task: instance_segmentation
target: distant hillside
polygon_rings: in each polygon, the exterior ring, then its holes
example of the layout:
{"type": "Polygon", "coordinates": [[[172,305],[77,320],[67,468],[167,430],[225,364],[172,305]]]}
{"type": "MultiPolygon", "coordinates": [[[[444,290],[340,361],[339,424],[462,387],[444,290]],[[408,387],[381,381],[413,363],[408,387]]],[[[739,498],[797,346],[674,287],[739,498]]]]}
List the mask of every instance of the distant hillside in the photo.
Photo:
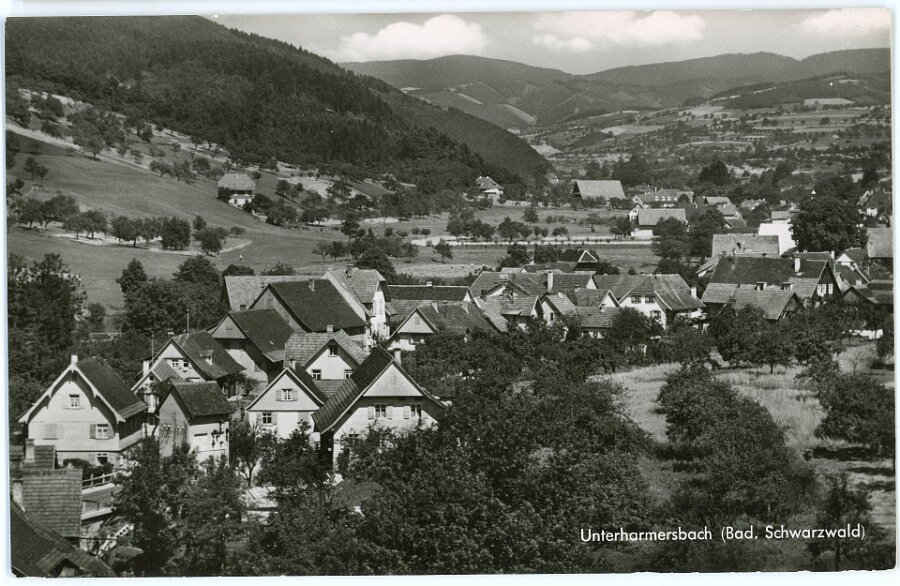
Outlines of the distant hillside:
{"type": "Polygon", "coordinates": [[[6,24],[7,80],[14,85],[59,93],[221,144],[241,161],[264,164],[274,159],[339,171],[351,177],[390,171],[403,180],[432,185],[436,189],[466,187],[477,175],[488,172],[502,181],[544,174],[550,165],[515,136],[478,119],[464,120],[465,131],[441,134],[465,114],[445,112],[423,114],[416,100],[400,94],[381,81],[348,73],[327,60],[285,43],[228,29],[200,17],[117,17],[95,18],[9,19],[6,24]]]}
{"type": "Polygon", "coordinates": [[[455,56],[419,61],[394,61],[342,64],[352,71],[373,76],[433,103],[454,107],[504,127],[516,127],[553,124],[604,111],[634,108],[661,108],[679,106],[689,99],[704,99],[734,87],[796,81],[830,73],[845,72],[855,75],[890,73],[890,49],[864,49],[830,52],[799,60],[771,53],[731,54],[673,62],[615,68],[588,75],[574,75],[551,69],[532,67],[518,63],[472,56],[455,56]]]}

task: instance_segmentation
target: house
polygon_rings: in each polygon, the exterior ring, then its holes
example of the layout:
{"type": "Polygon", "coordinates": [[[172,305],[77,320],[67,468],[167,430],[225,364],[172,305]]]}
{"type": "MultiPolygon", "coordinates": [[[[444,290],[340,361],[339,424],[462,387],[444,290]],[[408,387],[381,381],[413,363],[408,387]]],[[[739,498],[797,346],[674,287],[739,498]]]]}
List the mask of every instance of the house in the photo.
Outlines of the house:
{"type": "Polygon", "coordinates": [[[497,296],[512,291],[518,294],[540,295],[546,292],[544,275],[529,273],[518,273],[514,274],[490,271],[482,271],[469,287],[470,293],[477,303],[477,298],[497,296]]]}
{"type": "Polygon", "coordinates": [[[748,213],[754,210],[760,206],[766,203],[765,200],[757,199],[745,199],[740,204],[740,208],[748,213]]]}
{"type": "Polygon", "coordinates": [[[595,275],[594,280],[599,291],[608,291],[614,296],[620,308],[631,308],[652,319],[656,320],[664,327],[677,317],[693,320],[700,318],[704,305],[696,296],[696,290],[688,286],[682,277],[676,274],[657,274],[653,275],[595,275]]]}
{"type": "Polygon", "coordinates": [[[593,253],[587,250],[570,248],[563,251],[558,258],[559,263],[575,263],[565,272],[585,272],[592,273],[599,269],[599,258],[593,253]]]}
{"type": "Polygon", "coordinates": [[[392,303],[399,301],[433,302],[472,303],[474,300],[467,286],[434,286],[430,281],[423,285],[390,285],[386,287],[392,303]]]}
{"type": "Polygon", "coordinates": [[[306,371],[313,381],[341,381],[347,379],[360,365],[365,359],[367,354],[357,341],[342,330],[329,329],[326,325],[326,332],[294,333],[285,344],[283,363],[286,368],[301,369],[306,371]]]}
{"type": "Polygon", "coordinates": [[[114,577],[114,573],[104,562],[77,547],[39,520],[31,512],[27,512],[13,500],[10,504],[10,532],[11,570],[15,577],[49,578],[76,577],[114,577]]]}
{"type": "Polygon", "coordinates": [[[868,190],[860,199],[860,207],[868,217],[877,218],[891,215],[892,211],[892,192],[878,186],[877,188],[868,190]]]}
{"type": "Polygon", "coordinates": [[[397,432],[435,424],[446,409],[445,405],[414,381],[386,350],[376,346],[365,361],[327,402],[313,414],[314,430],[320,434],[321,449],[336,463],[341,451],[352,450],[353,441],[361,437],[373,428],[386,429],[397,432]]]}
{"type": "Polygon", "coordinates": [[[776,210],[771,212],[770,217],[771,223],[778,224],[790,224],[796,215],[796,211],[786,210],[776,210]]]}
{"type": "Polygon", "coordinates": [[[503,187],[488,176],[479,176],[476,180],[476,185],[482,196],[488,197],[494,204],[498,203],[503,197],[504,192],[503,187]]]}
{"type": "Polygon", "coordinates": [[[370,180],[358,181],[346,181],[347,185],[350,189],[353,195],[359,194],[364,196],[371,200],[377,200],[391,194],[391,191],[376,183],[370,180]]]}
{"type": "Polygon", "coordinates": [[[724,255],[779,256],[779,248],[778,237],[774,235],[763,236],[750,234],[729,233],[727,234],[713,234],[711,255],[707,261],[701,265],[697,272],[698,277],[702,278],[711,273],[724,255]]]}
{"type": "Polygon", "coordinates": [[[670,219],[674,219],[682,222],[686,222],[686,211],[682,208],[669,208],[663,209],[652,208],[646,209],[638,210],[637,219],[637,227],[633,233],[633,237],[637,239],[648,239],[653,237],[653,230],[659,222],[670,219]]]}
{"type": "Polygon", "coordinates": [[[892,242],[892,228],[886,227],[876,227],[872,228],[868,228],[868,239],[866,247],[866,253],[870,262],[870,266],[878,267],[886,270],[892,272],[893,257],[892,242]]]}
{"type": "Polygon", "coordinates": [[[761,290],[750,288],[735,287],[725,284],[711,283],[704,292],[703,300],[709,309],[711,315],[726,305],[732,304],[737,311],[746,306],[753,306],[762,310],[765,319],[772,321],[778,321],[802,307],[802,302],[794,291],[777,289],[761,290]]]}
{"type": "Polygon", "coordinates": [[[795,292],[800,300],[805,303],[819,303],[840,290],[830,262],[826,260],[809,260],[797,256],[793,258],[742,256],[725,256],[718,264],[710,279],[710,283],[702,298],[703,302],[719,303],[711,298],[710,285],[723,285],[714,289],[719,299],[728,285],[733,289],[744,288],[763,290],[782,290],[795,292]]]}
{"type": "Polygon", "coordinates": [[[151,368],[151,360],[142,360],[142,375],[138,380],[131,388],[132,392],[147,405],[148,411],[148,422],[152,421],[158,409],[159,398],[155,389],[156,384],[168,381],[175,382],[183,382],[181,376],[166,361],[162,360],[156,361],[151,368]]]}
{"type": "Polygon", "coordinates": [[[625,194],[621,182],[617,180],[574,180],[572,190],[571,196],[585,200],[595,200],[625,199],[625,194]]]}
{"type": "Polygon", "coordinates": [[[230,172],[225,174],[218,180],[218,194],[220,199],[225,199],[232,205],[240,207],[252,201],[256,185],[254,180],[244,173],[230,172]]]}
{"type": "Polygon", "coordinates": [[[635,194],[630,198],[630,202],[638,209],[644,209],[650,207],[644,200],[640,194],[635,194]]]}
{"type": "Polygon", "coordinates": [[[717,206],[717,208],[727,222],[732,222],[736,220],[743,220],[743,216],[739,210],[735,205],[729,203],[717,206]]]}
{"type": "Polygon", "coordinates": [[[393,329],[393,333],[386,346],[389,351],[415,351],[417,345],[425,342],[429,336],[445,331],[461,335],[466,339],[476,331],[491,332],[491,326],[474,303],[443,303],[434,302],[420,304],[399,320],[393,329]]]}
{"type": "Polygon", "coordinates": [[[655,190],[652,192],[643,196],[644,201],[649,203],[652,207],[661,208],[670,208],[675,206],[679,199],[680,195],[678,190],[665,188],[655,190]]]}
{"type": "Polygon", "coordinates": [[[538,303],[543,293],[535,294],[521,293],[517,290],[511,288],[500,294],[476,299],[475,304],[482,312],[485,318],[497,332],[506,332],[511,324],[521,329],[525,329],[529,321],[540,317],[538,303]]]}
{"type": "Polygon", "coordinates": [[[155,433],[158,438],[161,456],[168,456],[180,445],[187,445],[191,451],[195,451],[199,461],[211,458],[229,458],[229,421],[233,408],[215,382],[174,383],[169,393],[162,401],[159,408],[159,420],[155,433]]]}
{"type": "Polygon", "coordinates": [[[324,405],[328,397],[317,386],[313,379],[306,370],[298,365],[294,368],[286,367],[272,381],[246,408],[248,423],[252,428],[270,432],[283,439],[287,438],[305,422],[308,426],[305,431],[310,432],[313,426],[312,414],[324,405]]]}
{"type": "MultiPolygon", "coordinates": [[[[79,543],[82,527],[82,469],[70,464],[59,468],[55,467],[56,454],[54,446],[48,445],[35,446],[34,441],[29,439],[22,450],[10,450],[10,491],[11,501],[19,506],[46,527],[74,544],[79,543]]],[[[24,446],[11,446],[11,448],[21,448],[24,446]]]]}
{"type": "Polygon", "coordinates": [[[576,307],[565,293],[557,292],[544,294],[538,301],[538,316],[548,325],[552,325],[558,321],[564,316],[571,316],[576,314],[576,307]]]}
{"type": "Polygon", "coordinates": [[[591,289],[577,289],[566,294],[576,307],[612,308],[619,307],[618,301],[610,290],[601,290],[595,288],[591,289]]]}
{"type": "Polygon", "coordinates": [[[266,384],[281,371],[285,343],[294,332],[284,319],[273,308],[232,312],[225,316],[217,325],[210,329],[211,335],[225,350],[232,359],[240,365],[248,378],[262,384],[266,384]]]}
{"type": "Polygon", "coordinates": [[[329,279],[309,279],[305,281],[278,282],[268,284],[259,297],[252,305],[250,309],[275,309],[295,332],[325,332],[330,325],[334,330],[343,330],[366,348],[371,347],[372,343],[369,316],[362,304],[355,301],[350,293],[342,290],[329,279]]]}
{"type": "Polygon", "coordinates": [[[593,274],[588,272],[564,273],[556,273],[548,271],[542,274],[547,294],[560,292],[567,293],[579,289],[595,289],[596,286],[593,280],[593,274]]]}
{"type": "Polygon", "coordinates": [[[96,465],[108,462],[115,465],[125,458],[125,451],[143,438],[143,427],[147,406],[131,392],[129,387],[108,364],[98,359],[80,360],[73,354],[69,365],[26,412],[18,420],[26,426],[25,437],[34,441],[35,445],[54,445],[60,462],[69,459],[81,459],[96,465]]]}
{"type": "Polygon", "coordinates": [[[355,301],[363,306],[369,315],[371,334],[379,339],[385,339],[390,336],[388,313],[388,305],[391,299],[386,284],[386,280],[377,270],[349,268],[344,271],[327,271],[324,276],[335,284],[339,289],[350,293],[355,301]]]}
{"type": "Polygon", "coordinates": [[[617,307],[608,307],[602,306],[598,307],[580,306],[575,306],[575,315],[579,321],[581,329],[583,335],[594,338],[604,338],[616,317],[621,313],[621,309],[617,307]]]}
{"type": "Polygon", "coordinates": [[[244,369],[207,330],[199,330],[172,337],[160,350],[152,360],[151,371],[158,369],[161,362],[165,363],[185,382],[216,382],[229,397],[240,392],[233,377],[244,369]]]}
{"type": "Polygon", "coordinates": [[[249,309],[270,283],[300,281],[304,278],[293,275],[263,276],[224,276],[222,298],[228,305],[231,311],[241,311],[249,309]]]}
{"type": "Polygon", "coordinates": [[[729,197],[719,196],[704,196],[702,202],[705,206],[718,207],[724,205],[732,205],[732,202],[729,197]]]}

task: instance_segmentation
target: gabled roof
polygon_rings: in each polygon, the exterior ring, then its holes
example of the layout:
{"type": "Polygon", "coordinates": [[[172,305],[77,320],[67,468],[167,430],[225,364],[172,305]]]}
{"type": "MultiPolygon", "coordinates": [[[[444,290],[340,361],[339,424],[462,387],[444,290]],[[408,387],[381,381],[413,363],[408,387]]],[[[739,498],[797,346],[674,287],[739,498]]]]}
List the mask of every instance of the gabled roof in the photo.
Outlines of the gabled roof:
{"type": "Polygon", "coordinates": [[[470,290],[473,297],[479,297],[482,293],[486,293],[496,288],[500,285],[509,285],[523,293],[538,295],[545,293],[545,286],[542,280],[543,275],[522,273],[513,274],[490,271],[482,271],[470,286],[470,290]]]}
{"type": "Polygon", "coordinates": [[[798,286],[803,284],[803,288],[795,287],[795,290],[801,298],[808,297],[808,286],[816,284],[830,263],[824,260],[811,260],[800,258],[800,271],[794,271],[794,258],[743,256],[726,256],[717,265],[710,279],[710,283],[725,283],[751,285],[762,282],[772,285],[780,285],[786,283],[793,283],[798,286]]]}
{"type": "Polygon", "coordinates": [[[74,365],[84,376],[109,405],[113,409],[124,419],[146,410],[146,405],[131,392],[129,387],[108,364],[99,359],[90,358],[78,362],[74,365]]]}
{"type": "MultiPolygon", "coordinates": [[[[257,395],[255,399],[245,408],[250,411],[255,405],[264,396],[274,388],[279,386],[279,382],[284,375],[290,378],[301,388],[304,389],[313,400],[320,405],[324,404],[327,400],[327,396],[323,394],[317,385],[318,381],[314,381],[304,368],[295,368],[285,367],[280,374],[273,378],[263,391],[257,395]]],[[[344,381],[336,381],[341,383],[344,381]]]]}
{"type": "Polygon", "coordinates": [[[893,283],[890,281],[872,281],[866,285],[851,285],[843,294],[845,297],[849,295],[854,294],[874,305],[893,307],[893,283]]]}
{"type": "Polygon", "coordinates": [[[637,222],[639,226],[655,226],[660,222],[667,219],[673,218],[682,222],[686,222],[686,214],[683,208],[650,208],[638,210],[638,220],[637,222]]]}
{"type": "Polygon", "coordinates": [[[434,301],[447,301],[460,302],[464,300],[468,294],[470,288],[463,286],[444,286],[422,285],[388,285],[387,287],[392,303],[399,300],[434,301]]]}
{"type": "Polygon", "coordinates": [[[679,274],[655,274],[653,275],[595,275],[594,280],[598,290],[605,291],[609,290],[619,300],[631,295],[654,295],[664,309],[672,311],[685,311],[703,308],[703,303],[692,294],[691,289],[679,274]]]}
{"type": "Polygon", "coordinates": [[[515,295],[510,297],[505,294],[484,299],[477,302],[482,310],[484,316],[493,327],[504,333],[507,329],[508,318],[523,317],[529,317],[534,313],[536,305],[541,296],[537,295],[515,295]]]}
{"type": "Polygon", "coordinates": [[[332,282],[326,279],[311,279],[303,282],[284,282],[272,283],[267,285],[291,314],[306,330],[314,332],[324,332],[329,324],[336,329],[366,327],[367,321],[358,315],[332,282]]]}
{"type": "Polygon", "coordinates": [[[332,343],[336,344],[342,349],[354,360],[357,365],[362,363],[366,357],[365,350],[343,330],[322,333],[314,332],[292,334],[284,345],[283,359],[286,366],[293,359],[300,365],[305,366],[328,345],[332,343]]]}
{"type": "Polygon", "coordinates": [[[97,558],[74,546],[30,513],[29,514],[13,501],[10,505],[10,527],[11,563],[13,574],[30,577],[46,577],[55,576],[61,565],[70,564],[76,567],[81,575],[104,577],[111,577],[115,575],[107,565],[97,558]]]}
{"type": "Polygon", "coordinates": [[[224,276],[224,282],[225,296],[232,311],[237,311],[249,309],[269,283],[296,281],[303,279],[295,275],[261,276],[242,276],[224,276]]]}
{"type": "Polygon", "coordinates": [[[593,307],[579,306],[575,308],[575,313],[581,321],[582,327],[590,329],[608,329],[617,315],[623,310],[617,307],[593,307]]]}
{"type": "Polygon", "coordinates": [[[317,430],[322,433],[329,431],[366,391],[392,364],[417,388],[424,398],[428,399],[441,409],[445,407],[437,398],[416,383],[402,368],[399,364],[395,363],[388,352],[377,345],[362,365],[346,380],[335,394],[317,411],[312,416],[317,430]]]}
{"type": "Polygon", "coordinates": [[[368,305],[372,304],[375,295],[381,283],[385,282],[385,278],[381,275],[379,271],[371,269],[359,269],[353,268],[345,271],[327,271],[324,277],[333,279],[338,285],[343,287],[354,295],[357,300],[364,305],[368,305]]]}
{"type": "MultiPolygon", "coordinates": [[[[562,292],[566,292],[580,288],[586,288],[592,284],[592,274],[584,272],[580,273],[554,273],[552,279],[552,288],[547,289],[547,293],[562,292]]],[[[545,274],[543,274],[543,282],[548,285],[551,279],[545,274]]]]}
{"type": "Polygon", "coordinates": [[[799,298],[795,292],[790,290],[759,290],[748,288],[735,288],[732,294],[732,300],[736,309],[740,309],[746,306],[752,306],[762,309],[765,319],[774,320],[779,319],[783,314],[792,299],[799,304],[800,302],[799,298]]]}
{"type": "Polygon", "coordinates": [[[232,191],[253,191],[256,185],[254,181],[247,175],[243,173],[235,173],[234,172],[225,174],[218,180],[218,187],[232,191]]]}
{"type": "Polygon", "coordinates": [[[892,243],[892,228],[868,228],[868,240],[866,248],[869,259],[878,259],[893,258],[892,243]]]}
{"type": "Polygon", "coordinates": [[[608,199],[619,198],[625,198],[625,194],[620,181],[616,180],[575,180],[574,184],[573,193],[577,192],[582,198],[604,198],[608,199]]]}
{"type": "Polygon", "coordinates": [[[716,258],[723,254],[763,254],[775,256],[779,255],[778,237],[774,235],[734,234],[713,234],[711,258],[716,258]]]}
{"type": "Polygon", "coordinates": [[[707,205],[714,206],[727,205],[731,205],[732,203],[729,197],[719,196],[708,196],[704,198],[707,205]]]}
{"type": "Polygon", "coordinates": [[[488,176],[479,176],[476,180],[476,184],[481,191],[484,191],[490,189],[503,189],[498,183],[488,176]]]}
{"type": "MultiPolygon", "coordinates": [[[[864,248],[854,247],[853,248],[849,248],[843,251],[842,255],[846,255],[850,260],[858,264],[863,264],[866,259],[867,252],[864,248]]],[[[837,257],[840,258],[841,254],[837,257]]]]}
{"type": "Polygon", "coordinates": [[[614,303],[618,303],[617,299],[609,290],[589,289],[577,289],[566,293],[575,306],[586,307],[599,307],[608,294],[611,296],[614,303]]]}
{"type": "Polygon", "coordinates": [[[346,381],[344,380],[315,380],[315,385],[322,395],[327,400],[337,393],[346,381]]]}
{"type": "Polygon", "coordinates": [[[548,293],[541,298],[548,303],[560,314],[572,314],[576,313],[576,307],[568,297],[562,293],[558,293],[552,294],[548,293]]]}
{"type": "Polygon", "coordinates": [[[272,362],[278,362],[282,360],[285,342],[291,337],[293,331],[286,321],[273,309],[258,309],[232,312],[228,315],[250,342],[272,362]]]}
{"type": "Polygon", "coordinates": [[[195,382],[193,383],[174,383],[170,393],[178,402],[188,420],[201,417],[218,416],[228,416],[234,409],[215,382],[195,382]]]}
{"type": "Polygon", "coordinates": [[[243,370],[242,366],[233,359],[217,340],[206,330],[199,330],[175,336],[171,340],[192,363],[202,376],[207,380],[216,380],[243,370]],[[211,352],[211,364],[206,358],[211,352]]]}
{"type": "Polygon", "coordinates": [[[22,476],[22,505],[24,509],[50,529],[64,537],[77,538],[81,535],[82,481],[82,472],[80,468],[67,467],[56,469],[31,469],[22,476]]]}
{"type": "Polygon", "coordinates": [[[365,180],[360,182],[347,180],[346,182],[349,187],[371,198],[380,197],[391,194],[392,192],[380,185],[368,180],[365,180]]]}
{"type": "Polygon", "coordinates": [[[582,263],[596,263],[600,260],[596,256],[589,251],[584,249],[579,249],[571,248],[563,251],[559,257],[559,261],[582,263]]]}

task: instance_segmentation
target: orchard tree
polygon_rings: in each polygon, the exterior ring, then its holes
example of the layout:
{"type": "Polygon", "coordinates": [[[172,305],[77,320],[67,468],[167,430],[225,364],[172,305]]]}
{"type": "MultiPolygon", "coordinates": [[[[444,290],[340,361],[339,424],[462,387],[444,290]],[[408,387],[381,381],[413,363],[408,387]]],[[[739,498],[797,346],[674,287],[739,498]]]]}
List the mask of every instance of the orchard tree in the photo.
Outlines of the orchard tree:
{"type": "Polygon", "coordinates": [[[435,252],[439,254],[443,262],[448,259],[452,260],[453,256],[453,251],[451,245],[442,239],[434,247],[435,252]]]}
{"type": "Polygon", "coordinates": [[[804,251],[827,251],[844,250],[855,247],[865,247],[868,237],[863,223],[864,219],[855,202],[843,200],[837,197],[816,195],[805,198],[800,205],[800,210],[792,222],[791,232],[799,250],[804,251]]]}
{"type": "Polygon", "coordinates": [[[699,182],[708,183],[719,186],[724,186],[729,184],[733,179],[726,165],[721,161],[717,159],[712,163],[702,168],[697,178],[699,182]]]}
{"type": "Polygon", "coordinates": [[[862,444],[871,448],[879,455],[893,458],[895,443],[894,410],[895,404],[893,391],[866,375],[840,374],[820,383],[817,389],[817,395],[824,411],[825,415],[815,432],[818,437],[843,440],[854,443],[862,444]]]}

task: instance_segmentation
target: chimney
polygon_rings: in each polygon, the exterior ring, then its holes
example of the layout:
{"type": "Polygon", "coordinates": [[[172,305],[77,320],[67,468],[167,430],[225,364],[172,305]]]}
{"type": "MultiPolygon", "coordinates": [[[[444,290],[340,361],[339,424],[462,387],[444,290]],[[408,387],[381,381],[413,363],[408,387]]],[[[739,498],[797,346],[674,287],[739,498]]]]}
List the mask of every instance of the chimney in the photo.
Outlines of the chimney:
{"type": "Polygon", "coordinates": [[[314,292],[315,290],[315,279],[310,279],[308,282],[308,286],[310,290],[314,292]]]}
{"type": "Polygon", "coordinates": [[[149,374],[150,370],[150,360],[143,360],[142,363],[142,375],[145,376],[149,374]]]}
{"type": "Polygon", "coordinates": [[[796,273],[800,271],[801,259],[798,255],[794,257],[794,272],[796,273]]]}
{"type": "Polygon", "coordinates": [[[334,331],[333,324],[327,324],[326,327],[326,333],[333,333],[334,331]]]}
{"type": "Polygon", "coordinates": [[[547,287],[547,292],[551,292],[553,290],[554,280],[554,275],[552,271],[547,273],[547,281],[546,285],[547,287]]]}
{"type": "Polygon", "coordinates": [[[35,453],[34,439],[30,438],[25,440],[24,463],[34,463],[35,453]]]}
{"type": "Polygon", "coordinates": [[[78,357],[76,354],[72,354],[70,357],[70,363],[71,365],[75,365],[78,361],[78,357]]]}
{"type": "Polygon", "coordinates": [[[690,288],[691,295],[696,298],[698,297],[698,292],[697,287],[696,285],[692,285],[690,288]]]}
{"type": "Polygon", "coordinates": [[[402,365],[402,352],[399,348],[395,348],[393,352],[393,358],[395,362],[399,365],[402,365]]]}

